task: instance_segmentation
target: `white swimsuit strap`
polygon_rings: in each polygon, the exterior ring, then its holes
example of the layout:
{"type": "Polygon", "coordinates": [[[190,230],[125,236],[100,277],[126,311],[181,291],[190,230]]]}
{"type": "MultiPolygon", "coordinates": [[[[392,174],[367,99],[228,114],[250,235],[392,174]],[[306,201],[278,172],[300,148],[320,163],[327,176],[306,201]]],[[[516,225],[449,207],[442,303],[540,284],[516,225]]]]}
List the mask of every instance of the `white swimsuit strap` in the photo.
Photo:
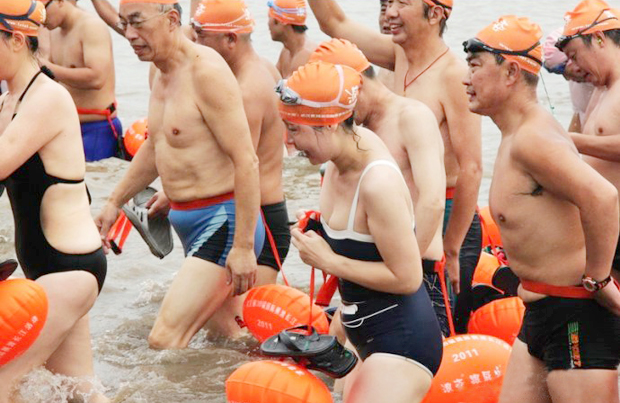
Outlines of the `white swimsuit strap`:
{"type": "Polygon", "coordinates": [[[363,178],[368,171],[372,168],[379,165],[385,165],[394,168],[403,179],[402,173],[400,169],[394,162],[387,160],[377,160],[368,164],[362,172],[360,176],[354,197],[352,203],[347,226],[347,230],[353,231],[354,221],[359,197],[359,193],[361,185],[363,178]]]}

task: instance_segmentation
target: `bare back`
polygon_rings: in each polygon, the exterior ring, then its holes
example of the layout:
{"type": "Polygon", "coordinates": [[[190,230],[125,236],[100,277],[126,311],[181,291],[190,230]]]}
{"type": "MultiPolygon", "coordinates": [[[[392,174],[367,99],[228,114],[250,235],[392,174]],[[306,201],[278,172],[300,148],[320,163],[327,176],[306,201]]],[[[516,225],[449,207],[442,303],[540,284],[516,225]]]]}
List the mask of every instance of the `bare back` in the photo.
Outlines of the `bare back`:
{"type": "Polygon", "coordinates": [[[278,98],[274,89],[281,77],[274,65],[267,60],[256,55],[246,63],[243,69],[236,75],[243,97],[244,107],[259,161],[259,167],[261,198],[261,205],[269,205],[282,202],[284,198],[282,180],[283,158],[283,139],[285,127],[278,111],[278,98]]]}
{"type": "MultiPolygon", "coordinates": [[[[231,160],[221,148],[204,116],[203,105],[198,92],[199,86],[208,86],[210,82],[216,81],[227,88],[234,94],[239,95],[238,85],[227,64],[218,53],[209,48],[191,43],[187,40],[188,44],[184,50],[187,54],[182,64],[176,67],[174,71],[167,73],[157,70],[153,78],[148,119],[150,139],[154,146],[157,171],[161,177],[165,193],[172,201],[179,202],[201,199],[231,192],[234,186],[234,168],[231,160]]],[[[227,97],[228,93],[220,96],[227,97]]]]}
{"type": "MultiPolygon", "coordinates": [[[[103,21],[87,12],[76,7],[75,9],[79,16],[74,25],[70,29],[58,28],[51,31],[50,60],[54,63],[67,68],[77,69],[88,67],[96,77],[88,84],[78,84],[67,81],[62,83],[69,92],[78,108],[104,110],[115,101],[115,72],[113,58],[112,41],[107,26],[103,21]]],[[[96,115],[80,115],[80,122],[98,121],[106,118],[96,115]]]]}

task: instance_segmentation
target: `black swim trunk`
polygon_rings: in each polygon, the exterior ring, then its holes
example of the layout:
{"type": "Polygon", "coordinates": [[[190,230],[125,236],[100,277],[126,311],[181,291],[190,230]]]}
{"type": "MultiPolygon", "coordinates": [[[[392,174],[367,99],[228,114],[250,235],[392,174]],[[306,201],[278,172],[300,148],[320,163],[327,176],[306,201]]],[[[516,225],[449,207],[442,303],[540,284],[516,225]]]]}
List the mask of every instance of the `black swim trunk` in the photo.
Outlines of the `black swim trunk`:
{"type": "MultiPolygon", "coordinates": [[[[264,218],[266,228],[270,231],[276,246],[281,264],[283,264],[289,250],[291,239],[286,201],[283,201],[272,205],[261,206],[264,218]]],[[[269,236],[266,232],[264,246],[257,260],[258,265],[262,265],[271,267],[277,271],[280,271],[274,255],[273,248],[269,239],[269,236]]]]}
{"type": "Polygon", "coordinates": [[[530,355],[543,361],[548,370],[589,369],[599,369],[616,370],[620,362],[620,318],[615,315],[592,299],[574,299],[555,297],[547,297],[532,303],[525,303],[526,310],[521,330],[518,336],[519,340],[527,344],[530,355]]]}
{"type": "Polygon", "coordinates": [[[384,294],[383,298],[372,298],[364,301],[354,302],[343,301],[341,308],[341,320],[347,336],[363,360],[373,354],[386,354],[403,358],[418,365],[432,376],[436,374],[439,368],[443,353],[443,344],[438,321],[431,306],[429,297],[424,287],[420,287],[414,294],[404,295],[384,294]]]}

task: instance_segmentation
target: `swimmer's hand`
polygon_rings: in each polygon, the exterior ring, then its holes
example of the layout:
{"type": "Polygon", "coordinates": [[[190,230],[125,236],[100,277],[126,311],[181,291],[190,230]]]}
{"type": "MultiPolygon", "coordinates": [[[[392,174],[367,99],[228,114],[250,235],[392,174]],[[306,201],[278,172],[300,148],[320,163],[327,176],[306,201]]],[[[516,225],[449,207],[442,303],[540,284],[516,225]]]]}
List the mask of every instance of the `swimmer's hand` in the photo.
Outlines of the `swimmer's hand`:
{"type": "Polygon", "coordinates": [[[256,257],[253,249],[238,248],[233,246],[229,253],[226,261],[227,279],[227,284],[233,286],[233,296],[241,295],[249,290],[256,283],[257,269],[256,257]]]}
{"type": "Polygon", "coordinates": [[[161,216],[167,216],[169,212],[170,208],[170,204],[169,200],[163,191],[160,190],[152,196],[145,206],[148,210],[148,216],[151,218],[161,216]]]}
{"type": "Polygon", "coordinates": [[[614,282],[612,281],[599,291],[595,292],[594,296],[598,303],[603,306],[609,310],[617,316],[620,316],[620,291],[614,282]]]}
{"type": "Polygon", "coordinates": [[[331,248],[323,238],[315,232],[311,230],[303,233],[298,229],[293,229],[291,232],[293,245],[299,250],[299,255],[303,262],[313,267],[320,269],[329,274],[334,274],[327,270],[329,263],[335,255],[331,248]]]}
{"type": "Polygon", "coordinates": [[[453,291],[455,295],[460,294],[460,266],[458,253],[456,256],[450,256],[446,254],[445,272],[448,277],[453,291]]]}
{"type": "Polygon", "coordinates": [[[108,238],[108,234],[112,226],[116,221],[120,213],[120,209],[111,203],[107,202],[97,217],[95,217],[95,223],[99,231],[105,253],[107,254],[111,248],[110,241],[108,238]]]}

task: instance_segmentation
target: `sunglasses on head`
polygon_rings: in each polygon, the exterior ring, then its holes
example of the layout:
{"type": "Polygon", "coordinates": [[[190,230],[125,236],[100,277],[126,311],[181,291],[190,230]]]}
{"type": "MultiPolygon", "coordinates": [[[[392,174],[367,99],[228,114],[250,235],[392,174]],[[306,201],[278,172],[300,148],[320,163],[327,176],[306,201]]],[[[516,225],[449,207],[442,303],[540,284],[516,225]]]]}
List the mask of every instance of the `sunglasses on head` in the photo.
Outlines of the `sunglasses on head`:
{"type": "Polygon", "coordinates": [[[615,19],[619,19],[615,16],[605,18],[599,21],[599,18],[607,11],[610,9],[603,9],[600,13],[596,18],[593,23],[586,27],[571,35],[561,35],[555,45],[558,49],[562,51],[572,39],[574,39],[578,37],[582,37],[584,32],[604,22],[615,19]]]}
{"type": "Polygon", "coordinates": [[[527,49],[519,51],[510,51],[501,49],[497,49],[492,47],[488,45],[476,38],[472,38],[462,43],[466,53],[487,52],[500,55],[508,55],[521,56],[526,57],[534,61],[540,65],[542,65],[542,61],[528,53],[531,51],[540,45],[539,41],[527,49]]]}

